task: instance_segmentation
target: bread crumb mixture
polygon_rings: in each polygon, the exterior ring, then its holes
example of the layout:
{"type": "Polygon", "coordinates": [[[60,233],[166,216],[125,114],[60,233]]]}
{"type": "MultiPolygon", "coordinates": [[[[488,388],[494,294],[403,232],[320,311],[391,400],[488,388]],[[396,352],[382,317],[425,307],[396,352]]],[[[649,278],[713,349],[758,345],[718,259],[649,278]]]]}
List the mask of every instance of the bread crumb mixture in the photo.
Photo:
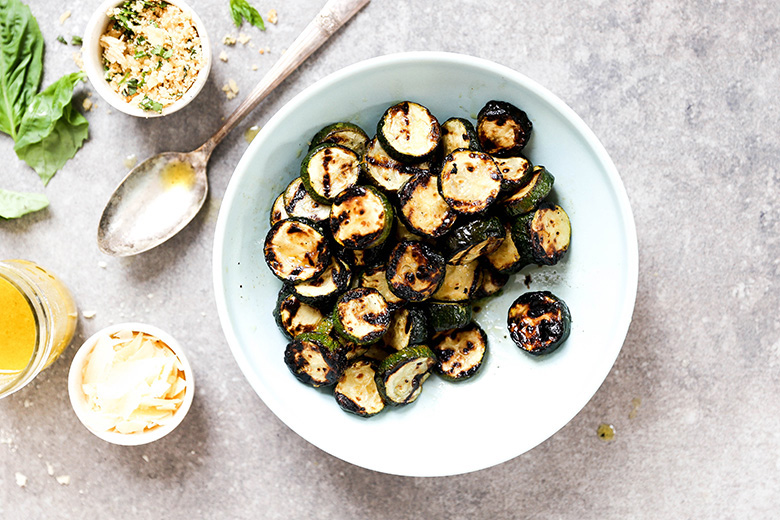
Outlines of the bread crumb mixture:
{"type": "Polygon", "coordinates": [[[106,79],[114,90],[125,98],[127,102],[144,110],[159,112],[179,99],[194,84],[205,61],[200,39],[191,16],[175,6],[161,1],[130,0],[106,12],[110,19],[106,32],[99,39],[102,48],[106,79]]]}

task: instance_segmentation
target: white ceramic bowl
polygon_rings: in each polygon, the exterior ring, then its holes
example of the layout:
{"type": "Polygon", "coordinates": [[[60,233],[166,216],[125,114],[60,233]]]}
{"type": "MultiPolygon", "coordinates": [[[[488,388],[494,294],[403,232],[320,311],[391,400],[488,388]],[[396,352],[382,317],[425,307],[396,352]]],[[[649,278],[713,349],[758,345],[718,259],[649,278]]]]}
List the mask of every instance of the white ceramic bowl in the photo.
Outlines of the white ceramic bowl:
{"type": "Polygon", "coordinates": [[[152,325],[131,322],[112,325],[97,332],[84,342],[77,352],[73,359],[69,370],[68,387],[70,402],[79,420],[91,433],[104,440],[113,444],[129,446],[143,445],[157,440],[165,436],[175,429],[182,421],[190,409],[195,391],[193,372],[183,349],[178,341],[168,333],[152,325]],[[157,338],[167,345],[177,356],[181,364],[187,385],[183,401],[170,420],[163,424],[142,432],[128,434],[94,429],[90,424],[88,403],[82,389],[82,372],[88,357],[97,342],[98,338],[127,330],[138,332],[143,332],[157,338]]]}
{"type": "Polygon", "coordinates": [[[443,476],[483,469],[518,456],[551,436],[579,412],[604,381],[620,350],[632,316],[637,286],[638,261],[635,227],[626,193],[612,161],[593,133],[574,112],[550,92],[518,72],[486,60],[455,54],[422,52],[384,56],[355,64],[324,78],[295,97],[267,122],[239,162],[224,196],[216,228],[213,263],[215,291],[220,320],[231,349],[245,375],[265,404],[296,433],[334,456],[363,467],[389,473],[414,476],[443,476]],[[315,390],[296,381],[282,361],[286,341],[277,328],[272,313],[281,284],[266,267],[262,250],[272,201],[299,172],[300,161],[313,134],[330,122],[351,120],[373,135],[379,117],[388,106],[407,99],[420,102],[442,121],[456,115],[474,120],[480,108],[491,99],[508,101],[527,111],[535,131],[525,151],[533,163],[545,165],[556,179],[552,197],[570,214],[573,230],[572,246],[564,260],[554,267],[528,267],[512,278],[502,295],[487,302],[475,316],[489,336],[489,355],[478,376],[454,384],[431,376],[415,404],[387,410],[367,420],[341,411],[329,390],[315,390]],[[572,333],[564,346],[548,356],[532,357],[518,349],[507,336],[506,313],[513,300],[524,291],[547,289],[567,301],[572,314],[572,333]]]}
{"type": "Polygon", "coordinates": [[[99,42],[109,22],[107,11],[122,4],[125,0],[106,0],[94,12],[85,29],[82,45],[82,56],[84,67],[90,82],[101,97],[113,107],[122,112],[133,116],[146,118],[159,117],[174,113],[189,104],[202,89],[208,78],[210,71],[212,60],[210,41],[203,23],[195,11],[183,0],[166,0],[166,2],[176,6],[186,13],[190,14],[200,37],[203,52],[204,64],[195,82],[185,93],[182,97],[170,105],[163,108],[161,112],[147,111],[127,103],[121,95],[113,90],[105,79],[102,56],[102,49],[99,42]]]}

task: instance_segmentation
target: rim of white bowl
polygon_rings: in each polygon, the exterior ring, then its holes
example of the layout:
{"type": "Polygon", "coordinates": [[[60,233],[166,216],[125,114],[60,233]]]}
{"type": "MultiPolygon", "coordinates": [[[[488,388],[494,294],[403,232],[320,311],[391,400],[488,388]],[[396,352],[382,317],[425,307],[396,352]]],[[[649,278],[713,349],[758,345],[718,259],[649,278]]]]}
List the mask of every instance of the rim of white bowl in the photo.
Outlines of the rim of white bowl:
{"type": "Polygon", "coordinates": [[[225,228],[229,209],[236,197],[241,195],[237,188],[248,171],[244,164],[265,139],[259,138],[271,131],[304,101],[351,75],[389,66],[430,61],[455,65],[465,65],[503,75],[521,84],[554,108],[580,133],[602,164],[615,194],[624,223],[628,262],[624,295],[625,303],[616,322],[615,337],[620,339],[620,345],[598,375],[600,382],[589,395],[578,396],[582,404],[547,437],[520,453],[494,460],[486,460],[482,466],[451,473],[426,472],[392,473],[405,476],[446,476],[466,473],[488,468],[512,459],[532,449],[568,424],[587,404],[604,382],[622,348],[633,316],[638,284],[638,244],[634,219],[627,194],[616,167],[600,140],[573,109],[545,87],[518,71],[486,59],[463,54],[434,51],[416,51],[390,54],[368,59],[345,67],[315,82],[296,95],[272,116],[249,146],[235,168],[223,198],[215,229],[212,272],[217,310],[223,331],[234,358],[255,392],[269,409],[297,434],[320,449],[340,459],[363,468],[389,473],[382,469],[362,462],[359,458],[337,453],[300,432],[302,428],[284,412],[283,405],[275,400],[271,391],[267,391],[265,383],[254,373],[248,369],[250,362],[241,348],[229,316],[225,296],[225,281],[221,262],[225,243],[225,228]]]}
{"type": "Polygon", "coordinates": [[[204,24],[196,12],[184,0],[166,0],[166,2],[178,7],[191,16],[199,35],[205,61],[203,68],[199,73],[195,83],[184,93],[182,97],[170,105],[163,108],[161,112],[150,112],[129,104],[116,92],[109,85],[105,79],[100,50],[99,40],[108,23],[109,19],[106,13],[109,9],[117,6],[126,0],[106,0],[96,9],[87,24],[84,33],[82,45],[82,58],[84,65],[84,69],[91,84],[102,98],[114,108],[128,115],[144,118],[153,118],[165,116],[174,113],[188,105],[200,92],[207,82],[212,63],[211,45],[204,24]]]}
{"type": "Polygon", "coordinates": [[[136,446],[146,444],[158,440],[173,431],[183,420],[190,408],[194,397],[195,387],[192,369],[184,350],[181,345],[173,336],[159,328],[148,324],[136,322],[128,322],[108,326],[95,333],[86,340],[77,351],[71,363],[68,376],[68,387],[69,397],[73,410],[84,427],[100,439],[113,444],[127,446],[136,446]],[[129,434],[108,431],[96,430],[89,425],[88,414],[86,407],[85,397],[81,389],[83,367],[87,357],[91,352],[99,337],[126,330],[130,330],[134,332],[143,332],[153,336],[165,343],[174,353],[181,363],[187,385],[183,401],[169,422],[144,432],[129,434]]]}

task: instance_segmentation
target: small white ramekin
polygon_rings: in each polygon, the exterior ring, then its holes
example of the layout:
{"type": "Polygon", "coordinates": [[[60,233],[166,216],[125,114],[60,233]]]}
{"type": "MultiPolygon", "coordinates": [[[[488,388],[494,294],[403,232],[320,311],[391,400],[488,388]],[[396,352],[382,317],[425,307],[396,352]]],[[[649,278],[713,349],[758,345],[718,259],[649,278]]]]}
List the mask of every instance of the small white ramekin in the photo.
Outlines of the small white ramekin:
{"type": "Polygon", "coordinates": [[[134,446],[146,444],[160,439],[175,429],[182,421],[191,407],[195,389],[192,369],[179,342],[166,332],[156,327],[141,323],[121,323],[104,328],[87,339],[74,356],[70,367],[68,381],[68,388],[71,405],[82,424],[92,433],[103,440],[113,444],[128,446],[134,446]],[[89,415],[89,406],[82,390],[82,375],[84,366],[98,339],[103,336],[126,330],[137,332],[143,332],[157,338],[167,345],[178,358],[181,364],[186,382],[186,388],[183,401],[170,420],[166,423],[144,431],[130,434],[126,434],[110,431],[96,430],[90,426],[89,415]]]}
{"type": "Polygon", "coordinates": [[[174,113],[189,104],[197,95],[206,83],[211,68],[212,58],[210,42],[203,23],[195,11],[182,0],[166,0],[166,2],[178,7],[191,16],[200,37],[204,60],[203,68],[199,72],[195,83],[186,91],[182,97],[170,105],[163,108],[161,112],[146,111],[125,101],[124,97],[112,89],[105,78],[102,56],[102,49],[99,42],[109,22],[107,11],[122,4],[125,0],[106,0],[94,12],[87,25],[84,33],[82,45],[82,57],[85,71],[90,82],[101,97],[113,107],[122,112],[133,116],[145,118],[159,117],[174,113]]]}

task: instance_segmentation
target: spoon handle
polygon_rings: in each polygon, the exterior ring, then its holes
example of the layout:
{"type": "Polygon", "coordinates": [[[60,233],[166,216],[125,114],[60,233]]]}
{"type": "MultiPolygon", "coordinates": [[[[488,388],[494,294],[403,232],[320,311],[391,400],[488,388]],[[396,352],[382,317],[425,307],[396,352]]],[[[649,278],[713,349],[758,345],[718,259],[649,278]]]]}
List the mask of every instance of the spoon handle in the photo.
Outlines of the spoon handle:
{"type": "Polygon", "coordinates": [[[205,153],[206,159],[228,133],[291,73],[345,23],[371,0],[329,0],[322,9],[278,60],[246,98],[228,118],[219,130],[196,151],[205,153]]]}

